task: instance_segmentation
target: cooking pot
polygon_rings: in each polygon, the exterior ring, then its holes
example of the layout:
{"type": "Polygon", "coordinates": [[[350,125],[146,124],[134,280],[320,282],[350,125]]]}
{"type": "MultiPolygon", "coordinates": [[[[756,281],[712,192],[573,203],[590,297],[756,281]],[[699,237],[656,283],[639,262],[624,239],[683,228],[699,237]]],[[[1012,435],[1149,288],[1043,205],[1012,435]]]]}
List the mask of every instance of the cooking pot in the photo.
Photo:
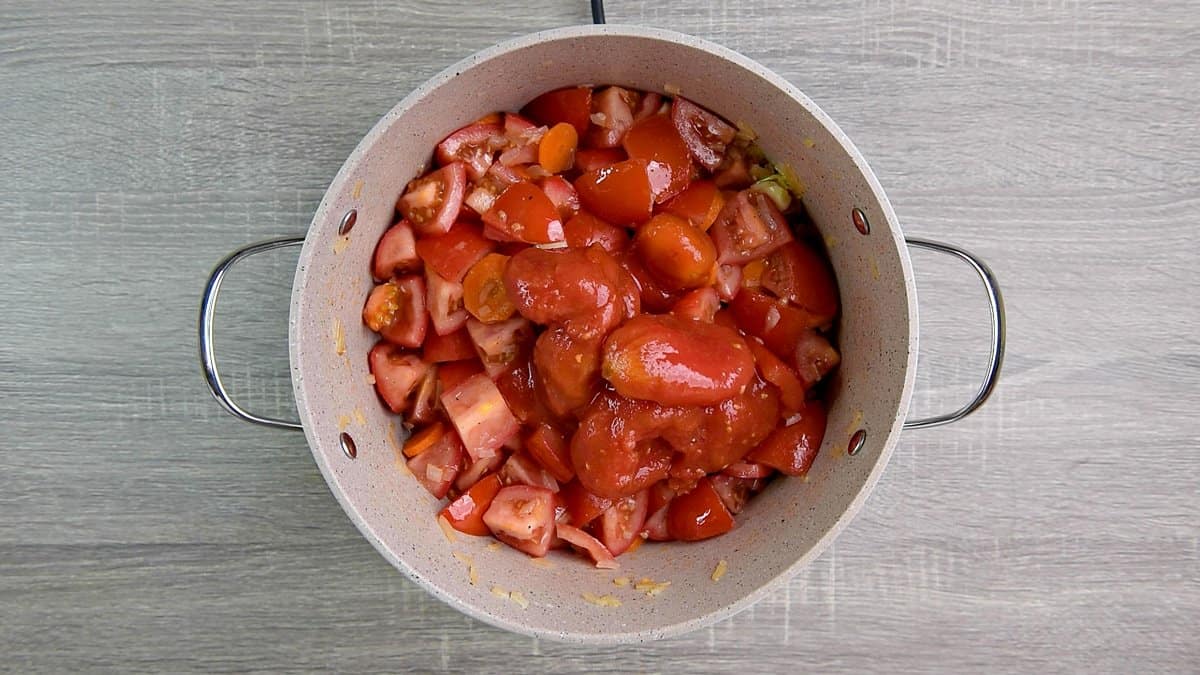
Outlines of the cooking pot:
{"type": "Polygon", "coordinates": [[[917,361],[917,297],[906,243],[892,208],[864,159],[833,121],[793,85],[744,56],[695,37],[658,29],[596,25],[564,28],[527,35],[480,52],[446,69],[408,95],[375,125],[341,167],[324,196],[304,238],[265,241],[237,251],[220,263],[207,283],[201,311],[200,350],[208,384],[221,404],[245,421],[304,430],[316,462],[335,497],[364,536],[397,568],[451,606],[493,625],[538,637],[592,643],[638,642],[678,634],[712,623],[743,609],[782,584],[823,550],[854,516],[881,475],[902,429],[945,424],[962,418],[983,403],[996,383],[1003,352],[1004,324],[1000,292],[989,269],[973,255],[946,244],[908,239],[907,244],[949,253],[968,263],[984,281],[991,317],[991,356],[977,396],[959,410],[927,419],[906,421],[917,361]],[[407,434],[400,419],[382,406],[368,380],[367,354],[377,337],[361,323],[361,308],[373,284],[368,265],[378,238],[393,221],[395,200],[408,181],[422,172],[436,143],[453,130],[494,110],[513,110],[543,91],[582,83],[615,84],[682,95],[756,132],[768,158],[791,165],[806,188],[804,203],[826,243],[839,284],[842,308],[838,331],[842,362],[832,382],[827,434],[807,479],[779,479],[748,504],[733,532],[704,542],[652,544],[621,557],[619,571],[597,570],[577,556],[554,551],[544,564],[483,537],[446,534],[434,519],[439,503],[406,472],[399,448],[407,434]],[[245,410],[230,398],[217,371],[212,342],[212,317],[224,272],[248,256],[288,245],[302,245],[291,300],[289,332],[291,374],[300,422],[271,419],[245,410]],[[616,585],[619,576],[635,583],[616,585]]]}

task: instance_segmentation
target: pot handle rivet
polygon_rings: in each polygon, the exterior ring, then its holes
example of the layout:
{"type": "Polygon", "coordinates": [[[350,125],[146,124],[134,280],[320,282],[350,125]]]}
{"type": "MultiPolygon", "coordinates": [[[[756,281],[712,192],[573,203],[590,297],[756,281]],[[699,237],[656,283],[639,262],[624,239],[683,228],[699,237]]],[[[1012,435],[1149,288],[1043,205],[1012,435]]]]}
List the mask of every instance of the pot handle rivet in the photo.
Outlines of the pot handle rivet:
{"type": "Polygon", "coordinates": [[[851,437],[848,444],[847,451],[848,455],[853,456],[857,455],[861,450],[865,443],[866,433],[865,429],[858,429],[851,437]]]}
{"type": "Polygon", "coordinates": [[[357,217],[357,213],[356,209],[351,209],[345,214],[340,222],[338,233],[341,236],[345,236],[349,233],[356,223],[357,217]]]}
{"type": "Polygon", "coordinates": [[[199,319],[199,353],[207,384],[213,396],[227,411],[245,421],[278,428],[303,429],[299,422],[260,416],[246,410],[232,400],[222,381],[217,368],[213,342],[213,325],[216,304],[222,281],[228,270],[243,259],[282,247],[302,245],[305,238],[283,238],[259,242],[234,251],[217,265],[207,281],[202,298],[199,319]]]}
{"type": "Polygon", "coordinates": [[[870,225],[864,212],[859,207],[854,207],[851,212],[853,224],[860,234],[867,235],[870,233],[870,225]]]}
{"type": "Polygon", "coordinates": [[[342,432],[339,437],[339,443],[341,448],[347,457],[353,460],[357,455],[357,451],[355,442],[351,436],[346,432],[342,432]]]}

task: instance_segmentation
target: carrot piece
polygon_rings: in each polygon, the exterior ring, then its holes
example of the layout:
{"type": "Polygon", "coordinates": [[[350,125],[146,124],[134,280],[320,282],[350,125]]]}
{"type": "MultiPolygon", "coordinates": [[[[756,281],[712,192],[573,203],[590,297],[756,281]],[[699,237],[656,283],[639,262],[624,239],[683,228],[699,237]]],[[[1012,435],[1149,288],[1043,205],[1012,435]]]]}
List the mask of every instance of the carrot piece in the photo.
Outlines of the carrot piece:
{"type": "Polygon", "coordinates": [[[497,253],[493,253],[486,256],[470,268],[464,279],[464,306],[473,316],[483,323],[497,323],[509,319],[516,312],[516,307],[508,296],[503,279],[503,273],[510,257],[497,253]]]}
{"type": "Polygon", "coordinates": [[[445,427],[441,421],[437,421],[418,432],[413,434],[404,444],[402,451],[405,456],[411,458],[420,454],[434,445],[445,434],[445,427]]]}
{"type": "Polygon", "coordinates": [[[743,274],[742,285],[747,288],[757,288],[761,286],[761,281],[765,268],[765,262],[760,258],[748,262],[743,268],[743,274]]]}
{"type": "Polygon", "coordinates": [[[543,135],[538,148],[538,163],[547,171],[551,173],[559,173],[572,167],[574,163],[574,156],[578,141],[578,134],[575,128],[570,124],[563,122],[557,124],[551,128],[543,135]]]}

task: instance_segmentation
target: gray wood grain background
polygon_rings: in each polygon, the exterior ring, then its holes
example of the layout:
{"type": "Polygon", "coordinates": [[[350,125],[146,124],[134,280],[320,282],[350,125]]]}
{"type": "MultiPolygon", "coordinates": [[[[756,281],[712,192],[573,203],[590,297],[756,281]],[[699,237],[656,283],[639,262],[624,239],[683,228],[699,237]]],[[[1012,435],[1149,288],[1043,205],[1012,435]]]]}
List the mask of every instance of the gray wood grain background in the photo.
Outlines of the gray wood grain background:
{"type": "MultiPolygon", "coordinates": [[[[507,634],[458,615],[394,571],[360,537],[330,496],[300,435],[249,427],[220,412],[203,387],[195,357],[196,302],[209,267],[231,248],[257,239],[302,233],[328,181],[362,134],[401,96],[447,64],[506,37],[589,20],[585,2],[553,0],[382,2],[0,2],[0,670],[135,670],[636,671],[1196,671],[1200,666],[1200,359],[1196,230],[1200,217],[1200,11],[1189,1],[1119,2],[1061,0],[609,1],[609,21],[668,27],[710,38],[759,60],[805,90],[855,139],[886,187],[908,233],[961,243],[991,261],[1007,295],[1011,327],[1008,365],[994,401],[963,424],[904,435],[887,473],[861,515],[827,552],[783,590],[729,621],[680,639],[620,650],[570,647],[507,634]]],[[[257,409],[285,414],[289,405],[284,341],[294,251],[258,261],[231,277],[217,339],[239,395],[257,409]]],[[[985,354],[982,295],[964,267],[919,251],[923,362],[915,413],[946,409],[970,394],[985,354]]]]}

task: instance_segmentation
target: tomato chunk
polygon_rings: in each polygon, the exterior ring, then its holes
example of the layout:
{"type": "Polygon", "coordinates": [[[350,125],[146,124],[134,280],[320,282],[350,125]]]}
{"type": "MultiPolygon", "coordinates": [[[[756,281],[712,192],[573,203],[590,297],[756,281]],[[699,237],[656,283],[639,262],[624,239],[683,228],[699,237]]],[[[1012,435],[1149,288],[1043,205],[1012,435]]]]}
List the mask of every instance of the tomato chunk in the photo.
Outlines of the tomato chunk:
{"type": "Polygon", "coordinates": [[[424,281],[420,276],[408,276],[378,285],[371,292],[364,307],[363,314],[364,323],[389,341],[402,346],[416,348],[422,345],[427,330],[428,316],[426,309],[426,291],[424,281]]]}
{"type": "Polygon", "coordinates": [[[711,171],[717,168],[724,156],[726,148],[736,135],[736,128],[726,122],[716,115],[678,95],[672,103],[671,118],[679,134],[694,159],[707,169],[711,171]]]}
{"type": "Polygon", "coordinates": [[[507,458],[502,452],[490,457],[486,457],[471,461],[468,455],[465,467],[456,478],[454,487],[461,492],[466,491],[486,476],[495,472],[503,465],[507,458]]]}
{"type": "Polygon", "coordinates": [[[739,460],[769,435],[779,419],[779,399],[775,388],[756,377],[744,391],[714,404],[701,408],[700,422],[687,434],[680,436],[672,435],[668,439],[678,452],[670,470],[670,487],[681,490],[689,488],[700,476],[718,471],[739,460]]]}
{"type": "Polygon", "coordinates": [[[570,524],[580,528],[585,527],[604,512],[612,503],[612,499],[598,496],[590,492],[577,481],[571,481],[564,486],[560,493],[566,508],[570,524]]]}
{"type": "Polygon", "coordinates": [[[521,423],[532,426],[552,421],[552,415],[544,403],[544,395],[541,393],[539,379],[530,359],[522,357],[517,359],[511,367],[496,378],[496,382],[511,410],[521,423]]]}
{"type": "Polygon", "coordinates": [[[774,471],[771,467],[753,462],[748,462],[745,461],[732,464],[725,468],[722,473],[739,478],[758,479],[769,477],[774,471]]]}
{"type": "Polygon", "coordinates": [[[539,187],[530,182],[521,182],[510,186],[501,193],[488,212],[482,216],[486,226],[485,235],[500,241],[518,241],[528,243],[549,243],[564,240],[562,222],[555,205],[539,187]]]}
{"type": "Polygon", "coordinates": [[[435,334],[427,336],[422,353],[426,361],[432,363],[438,363],[471,359],[476,356],[475,346],[468,332],[464,329],[460,329],[444,336],[435,334]]]}
{"type": "Polygon", "coordinates": [[[448,232],[458,216],[465,196],[466,180],[465,166],[460,162],[453,162],[448,165],[410,183],[405,192],[397,201],[397,208],[419,234],[433,235],[448,232]]]}
{"type": "Polygon", "coordinates": [[[758,481],[739,478],[728,475],[714,475],[709,478],[714,489],[721,501],[730,513],[734,515],[740,513],[751,496],[758,481]]]}
{"type": "Polygon", "coordinates": [[[557,523],[557,535],[570,544],[587,553],[594,560],[596,568],[609,569],[618,569],[619,566],[613,555],[600,541],[578,528],[565,523],[557,523]]]}
{"type": "Polygon", "coordinates": [[[592,105],[592,90],[589,86],[559,89],[545,93],[532,100],[521,112],[541,124],[549,126],[562,122],[566,122],[574,127],[578,135],[582,136],[589,130],[592,105]]]}
{"type": "Polygon", "coordinates": [[[628,159],[628,157],[622,148],[582,148],[576,151],[575,162],[575,168],[581,172],[585,173],[608,167],[628,159]]]}
{"type": "Polygon", "coordinates": [[[482,519],[502,485],[498,476],[492,474],[478,481],[440,512],[454,529],[467,534],[478,536],[486,536],[491,532],[482,519]]]}
{"type": "Polygon", "coordinates": [[[670,313],[676,317],[709,323],[713,322],[716,314],[720,307],[720,299],[716,290],[710,287],[696,288],[683,296],[672,308],[670,313]]]}
{"type": "Polygon", "coordinates": [[[463,447],[458,435],[451,431],[444,434],[430,448],[408,460],[407,466],[417,480],[435,497],[440,499],[446,496],[458,473],[463,461],[463,447]]]}
{"type": "Polygon", "coordinates": [[[798,418],[789,425],[775,430],[756,448],[747,455],[747,459],[775,468],[786,474],[796,476],[805,475],[813,463],[820,448],[825,431],[827,419],[824,405],[819,401],[809,401],[798,414],[798,418]]]}
{"type": "Polygon", "coordinates": [[[638,228],[634,241],[634,246],[646,269],[669,289],[684,290],[711,284],[715,277],[716,251],[712,241],[705,232],[694,227],[685,220],[669,214],[659,214],[638,228]]]}
{"type": "Polygon", "coordinates": [[[649,164],[645,159],[631,159],[584,173],[573,183],[579,195],[581,207],[609,222],[619,225],[631,225],[643,222],[651,216],[654,203],[654,195],[648,170],[649,164]]]}
{"type": "Polygon", "coordinates": [[[536,461],[557,480],[563,483],[571,481],[574,477],[575,473],[572,467],[568,445],[561,432],[548,424],[543,423],[538,425],[536,429],[525,438],[525,448],[536,461]]]}
{"type": "Polygon", "coordinates": [[[534,557],[544,557],[548,551],[556,530],[554,492],[543,488],[520,485],[512,485],[500,488],[483,517],[483,521],[495,536],[505,543],[534,557]]]}
{"type": "Polygon", "coordinates": [[[539,464],[526,454],[522,452],[515,452],[505,463],[499,471],[500,480],[506,485],[519,484],[545,488],[557,493],[559,487],[557,480],[539,464]]]}
{"type": "Polygon", "coordinates": [[[432,269],[426,267],[426,302],[435,333],[439,335],[447,335],[459,330],[467,321],[469,314],[463,306],[463,285],[446,279],[432,269]]]}
{"type": "Polygon", "coordinates": [[[630,241],[625,229],[610,224],[585,211],[581,211],[564,224],[564,235],[569,246],[573,248],[586,248],[593,244],[597,244],[609,252],[613,253],[625,249],[630,241]]]}
{"type": "Polygon", "coordinates": [[[795,363],[797,367],[797,374],[807,387],[811,387],[840,364],[840,355],[827,339],[815,331],[810,330],[803,333],[797,341],[795,347],[795,363]]]}
{"type": "Polygon", "coordinates": [[[374,378],[376,390],[387,406],[395,413],[401,413],[407,408],[409,396],[419,385],[429,366],[414,354],[408,353],[398,346],[385,341],[380,341],[371,350],[368,357],[370,370],[374,378]]]}
{"type": "Polygon", "coordinates": [[[751,338],[746,341],[754,356],[757,369],[762,378],[773,384],[780,390],[782,403],[785,411],[789,414],[795,413],[804,406],[807,388],[797,375],[795,371],[781,359],[763,345],[759,339],[751,338]]]}
{"type": "Polygon", "coordinates": [[[416,243],[416,251],[428,267],[447,280],[460,283],[470,268],[495,248],[495,244],[483,236],[478,225],[461,221],[456,223],[444,234],[421,238],[416,243]]]}
{"type": "Polygon", "coordinates": [[[411,225],[405,221],[401,221],[387,230],[380,239],[373,254],[372,273],[376,280],[385,281],[395,276],[418,271],[421,269],[421,260],[415,248],[415,238],[411,225]]]}
{"type": "Polygon", "coordinates": [[[412,424],[426,424],[435,420],[438,414],[438,398],[440,394],[438,375],[438,369],[436,365],[431,365],[427,370],[413,393],[412,400],[405,421],[412,424]]]}
{"type": "Polygon", "coordinates": [[[691,183],[680,193],[662,205],[661,210],[689,221],[696,228],[707,231],[715,221],[724,206],[725,201],[720,191],[711,180],[696,180],[691,183]]]}
{"type": "Polygon", "coordinates": [[[484,372],[484,368],[478,359],[472,359],[439,364],[438,372],[439,388],[443,392],[453,389],[466,380],[475,375],[484,372]]]}
{"type": "Polygon", "coordinates": [[[600,540],[613,556],[618,556],[627,551],[642,530],[646,520],[648,508],[648,490],[642,490],[633,495],[618,499],[600,516],[600,540]]]}
{"type": "Polygon", "coordinates": [[[633,112],[632,105],[635,100],[636,94],[621,87],[611,86],[600,91],[593,96],[592,105],[594,114],[591,118],[594,123],[587,136],[587,141],[592,147],[609,148],[620,146],[623,139],[633,122],[633,112]]]}
{"type": "Polygon", "coordinates": [[[655,401],[668,405],[706,405],[716,403],[742,391],[754,375],[753,357],[741,336],[724,326],[681,320],[672,316],[638,315],[613,332],[604,345],[602,375],[624,396],[655,401]]]}
{"type": "Polygon", "coordinates": [[[838,310],[838,290],[832,271],[823,256],[807,245],[792,240],[766,257],[762,281],[763,287],[775,294],[806,310],[823,325],[831,323],[838,310]]]}
{"type": "Polygon", "coordinates": [[[496,454],[500,447],[519,432],[519,425],[493,381],[484,374],[477,374],[441,395],[442,405],[462,440],[469,455],[474,460],[496,454]]]}
{"type": "Polygon", "coordinates": [[[714,488],[708,477],[699,480],[696,486],[691,491],[679,495],[669,504],[668,519],[668,526],[671,536],[679,540],[694,541],[718,536],[731,530],[734,525],[733,517],[714,488]]]}
{"type": "MultiPolygon", "coordinates": [[[[570,182],[558,175],[553,175],[541,180],[540,187],[556,208],[562,221],[566,223],[578,213],[580,208],[578,195],[570,182]]],[[[567,229],[564,224],[564,234],[567,229]]]]}
{"type": "Polygon", "coordinates": [[[600,246],[592,246],[584,250],[573,249],[547,250],[529,248],[513,256],[506,269],[504,276],[508,294],[523,317],[540,324],[560,324],[571,336],[582,339],[592,339],[604,335],[624,319],[636,315],[641,309],[634,279],[600,246]]]}
{"type": "Polygon", "coordinates": [[[644,159],[661,167],[666,183],[661,190],[656,191],[655,202],[661,203],[681,193],[691,180],[694,170],[687,146],[679,135],[668,114],[658,114],[646,118],[633,124],[624,136],[623,145],[630,158],[644,159]]]}
{"type": "Polygon", "coordinates": [[[718,255],[718,262],[722,264],[739,264],[768,255],[794,239],[786,220],[770,197],[754,190],[744,190],[726,203],[710,230],[718,255]]]}
{"type": "Polygon", "coordinates": [[[435,148],[439,163],[444,166],[456,161],[462,162],[470,179],[476,181],[483,177],[492,163],[495,152],[506,144],[503,127],[497,123],[475,123],[462,128],[449,135],[435,148]]]}
{"type": "Polygon", "coordinates": [[[533,333],[532,327],[528,321],[520,317],[516,317],[498,323],[486,324],[475,319],[468,319],[467,329],[485,369],[490,376],[496,377],[516,366],[520,357],[528,352],[533,333]]]}
{"type": "Polygon", "coordinates": [[[667,477],[670,470],[673,450],[662,437],[671,435],[676,441],[689,437],[700,422],[701,408],[666,406],[653,402],[632,400],[607,391],[596,398],[581,415],[579,426],[571,440],[571,458],[580,484],[590,492],[600,497],[617,498],[631,495],[667,477]]]}
{"type": "Polygon", "coordinates": [[[542,379],[548,407],[557,415],[564,416],[590,402],[597,390],[600,382],[601,354],[602,342],[599,338],[587,339],[574,338],[562,327],[554,327],[543,332],[536,341],[533,354],[535,366],[542,379]]]}
{"type": "Polygon", "coordinates": [[[729,306],[739,328],[747,334],[758,337],[777,355],[784,359],[791,360],[798,343],[808,330],[816,325],[816,321],[810,314],[783,301],[774,299],[761,292],[743,289],[733,300],[729,306]]]}

